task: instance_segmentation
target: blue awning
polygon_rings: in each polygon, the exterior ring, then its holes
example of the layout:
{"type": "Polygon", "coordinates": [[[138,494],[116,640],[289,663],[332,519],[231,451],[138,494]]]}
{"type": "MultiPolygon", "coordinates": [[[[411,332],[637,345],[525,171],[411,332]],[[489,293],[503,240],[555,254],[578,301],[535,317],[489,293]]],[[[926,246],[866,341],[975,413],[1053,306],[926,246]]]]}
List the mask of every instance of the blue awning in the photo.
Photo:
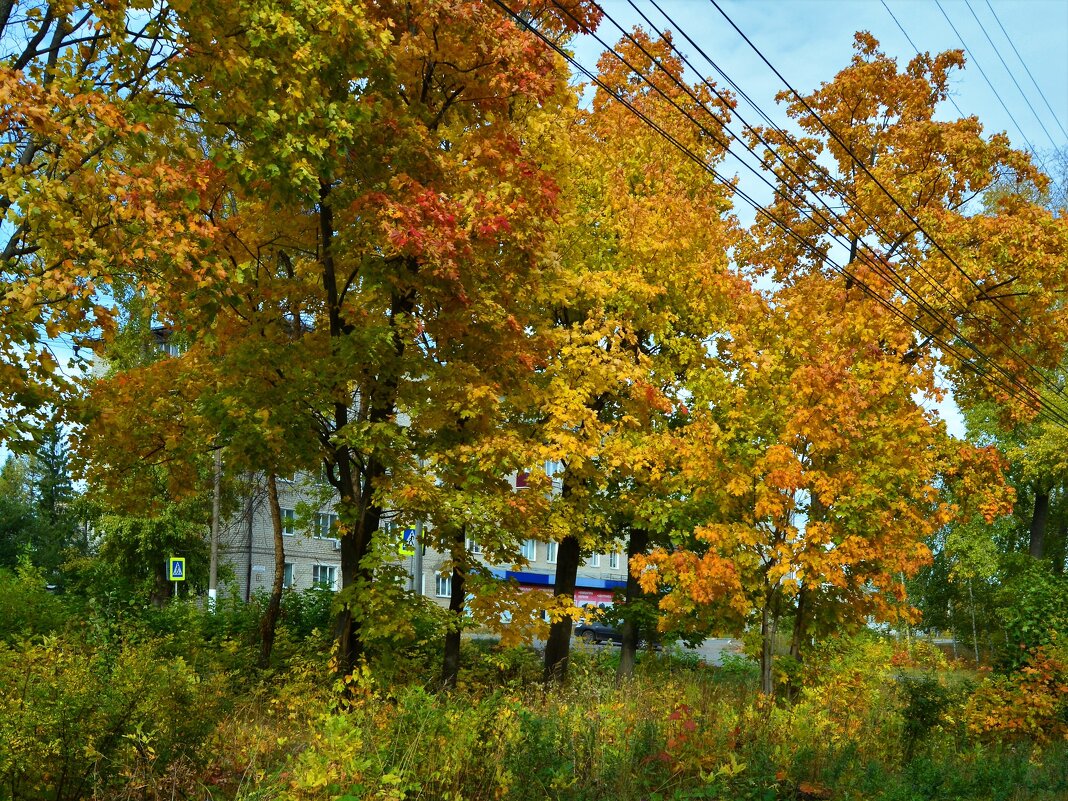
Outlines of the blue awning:
{"type": "MultiPolygon", "coordinates": [[[[497,568],[490,568],[491,573],[497,578],[505,580],[512,579],[522,585],[551,587],[555,581],[555,575],[551,574],[516,571],[507,571],[497,568]]],[[[576,580],[576,587],[586,589],[624,589],[626,585],[625,581],[578,576],[576,580]]]]}

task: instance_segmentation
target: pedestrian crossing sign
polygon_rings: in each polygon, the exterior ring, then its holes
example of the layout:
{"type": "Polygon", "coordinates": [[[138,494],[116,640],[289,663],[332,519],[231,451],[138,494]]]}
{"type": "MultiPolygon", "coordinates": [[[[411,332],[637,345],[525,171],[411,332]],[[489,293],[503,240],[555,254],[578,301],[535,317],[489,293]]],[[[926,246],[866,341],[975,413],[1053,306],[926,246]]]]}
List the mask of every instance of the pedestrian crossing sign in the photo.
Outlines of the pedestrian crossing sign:
{"type": "Polygon", "coordinates": [[[170,557],[168,561],[168,570],[169,580],[174,581],[185,581],[185,558],[181,557],[170,557]]]}
{"type": "Polygon", "coordinates": [[[411,528],[406,528],[403,532],[403,538],[398,547],[398,554],[403,557],[414,556],[415,552],[417,533],[415,529],[411,528]]]}

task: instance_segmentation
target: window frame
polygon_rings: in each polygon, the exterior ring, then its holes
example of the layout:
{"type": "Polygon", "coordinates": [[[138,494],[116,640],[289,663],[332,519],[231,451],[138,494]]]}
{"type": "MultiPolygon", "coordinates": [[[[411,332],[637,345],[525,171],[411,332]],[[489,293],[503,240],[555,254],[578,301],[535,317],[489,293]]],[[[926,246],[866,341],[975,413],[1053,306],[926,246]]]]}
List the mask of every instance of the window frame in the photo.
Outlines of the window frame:
{"type": "Polygon", "coordinates": [[[338,522],[338,514],[331,512],[317,512],[316,515],[314,538],[323,540],[328,539],[338,539],[333,533],[338,522]],[[322,523],[324,518],[328,519],[329,523],[326,529],[327,533],[323,533],[323,528],[322,523]]]}
{"type": "Polygon", "coordinates": [[[312,582],[313,586],[327,586],[332,590],[337,591],[337,565],[328,565],[316,563],[312,567],[312,582]],[[327,571],[330,580],[324,581],[321,576],[317,580],[316,575],[323,571],[327,571]]]}
{"type": "Polygon", "coordinates": [[[280,516],[282,523],[282,532],[283,536],[295,536],[296,532],[295,521],[296,523],[296,513],[295,509],[280,507],[280,516]]]}
{"type": "Polygon", "coordinates": [[[435,597],[442,598],[451,598],[452,590],[452,575],[444,576],[440,574],[436,574],[435,597]]]}

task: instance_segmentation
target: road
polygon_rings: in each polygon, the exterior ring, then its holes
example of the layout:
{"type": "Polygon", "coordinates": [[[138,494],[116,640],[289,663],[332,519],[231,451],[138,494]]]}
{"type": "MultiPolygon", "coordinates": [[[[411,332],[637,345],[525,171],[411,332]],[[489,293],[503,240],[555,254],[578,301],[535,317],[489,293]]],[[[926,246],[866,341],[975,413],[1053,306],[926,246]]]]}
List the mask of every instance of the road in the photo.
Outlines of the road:
{"type": "MultiPolygon", "coordinates": [[[[692,652],[698,654],[705,663],[718,666],[722,664],[723,655],[729,653],[741,653],[742,641],[731,638],[712,638],[705,641],[696,648],[692,649],[680,645],[674,647],[686,652],[692,652]]],[[[573,644],[578,648],[606,648],[619,647],[618,644],[608,643],[603,643],[599,645],[590,645],[576,639],[573,644]]]]}

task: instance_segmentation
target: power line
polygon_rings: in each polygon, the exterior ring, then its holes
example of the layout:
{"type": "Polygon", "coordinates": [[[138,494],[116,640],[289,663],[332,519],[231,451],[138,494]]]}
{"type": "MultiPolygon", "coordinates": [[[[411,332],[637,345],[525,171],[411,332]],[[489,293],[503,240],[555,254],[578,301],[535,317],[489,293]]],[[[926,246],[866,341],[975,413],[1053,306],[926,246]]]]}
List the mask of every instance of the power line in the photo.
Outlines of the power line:
{"type": "Polygon", "coordinates": [[[1021,64],[1031,80],[1050,113],[1060,129],[1066,140],[1068,140],[1068,132],[1062,124],[1059,117],[1052,107],[1049,101],[1031,72],[1002,23],[999,17],[990,2],[990,0],[986,0],[986,4],[1006,39],[1009,43],[1021,64]]]}
{"type": "MultiPolygon", "coordinates": [[[[933,278],[920,262],[913,258],[906,258],[906,262],[944,298],[948,300],[955,311],[948,320],[935,311],[925,299],[911,293],[908,279],[899,275],[889,263],[876,270],[891,286],[901,292],[941,325],[948,328],[974,350],[979,350],[950,322],[958,311],[963,320],[969,317],[979,323],[981,319],[970,311],[967,303],[957,298],[933,278]]],[[[753,126],[735,109],[735,115],[812,196],[816,198],[854,239],[855,244],[867,249],[873,255],[875,264],[879,264],[882,254],[876,253],[850,225],[791,167],[753,126]]],[[[792,139],[744,91],[675,21],[655,0],[649,0],[659,13],[682,35],[729,85],[774,129],[788,142],[792,139]]],[[[892,250],[895,246],[890,235],[862,209],[849,203],[846,191],[840,188],[840,183],[803,150],[795,146],[795,152],[802,156],[822,178],[835,188],[846,206],[859,215],[892,250]]],[[[1024,365],[1031,369],[1043,383],[1048,383],[1046,376],[999,333],[990,328],[992,336],[1024,365]]],[[[630,4],[652,30],[657,27],[633,1],[629,0],[630,4]]],[[[672,44],[672,49],[695,74],[700,74],[685,55],[672,44]]],[[[725,103],[727,99],[707,80],[702,79],[709,89],[725,103]]],[[[601,9],[605,16],[633,42],[632,37],[609,15],[601,9]]],[[[829,235],[843,245],[851,244],[842,242],[840,236],[832,232],[829,235]]],[[[811,220],[810,216],[791,201],[795,208],[811,220]]],[[[752,154],[753,148],[746,146],[752,154]]]]}
{"type": "MultiPolygon", "coordinates": [[[[952,324],[953,317],[945,318],[923,298],[911,292],[908,280],[896,272],[888,263],[881,264],[882,254],[876,253],[850,225],[834,211],[831,207],[771,146],[758,131],[748,124],[736,110],[736,115],[743,123],[769,150],[787,169],[804,188],[806,192],[816,198],[827,210],[854,238],[854,243],[843,242],[840,235],[831,230],[827,234],[844,246],[852,244],[851,253],[851,261],[854,256],[852,248],[856,248],[858,244],[868,250],[874,256],[871,265],[880,276],[896,290],[900,292],[936,321],[940,330],[947,328],[983,359],[990,360],[987,356],[964,336],[962,332],[952,324]]],[[[763,110],[694,42],[655,1],[651,0],[652,5],[690,42],[725,80],[774,128],[789,142],[789,136],[774,124],[763,110]]],[[[694,101],[703,106],[700,101],[686,85],[682,83],[665,68],[617,22],[601,8],[603,15],[608,19],[659,68],[678,86],[684,90],[694,101]]],[[[979,319],[969,312],[967,306],[938,284],[919,262],[913,261],[912,266],[933,286],[959,308],[963,317],[973,317],[978,323],[979,319]]],[[[1024,365],[1028,367],[1044,382],[1048,382],[1042,372],[1017,351],[1006,339],[995,331],[989,332],[1014,356],[1024,365]]],[[[797,150],[833,187],[839,183],[803,151],[797,150]]],[[[890,244],[890,237],[869,217],[861,209],[850,207],[869,223],[868,224],[890,244]]],[[[788,195],[775,191],[810,221],[816,222],[811,213],[803,209],[788,195]]],[[[700,75],[689,60],[680,50],[669,43],[672,49],[691,70],[700,75]]],[[[602,45],[616,56],[634,72],[641,74],[598,37],[594,35],[602,45]]],[[[630,5],[635,9],[650,28],[657,28],[650,19],[630,0],[630,5]]],[[[705,85],[725,103],[727,99],[708,81],[704,80],[705,85]]],[[[704,110],[729,132],[729,126],[706,108],[704,110]]],[[[696,124],[701,125],[665,95],[665,99],[688,117],[696,124]]],[[[991,361],[994,366],[1009,379],[1019,383],[1017,379],[991,361]]],[[[645,79],[647,83],[662,95],[658,87],[645,79]]],[[[826,220],[821,213],[820,225],[826,225],[826,220]]],[[[771,187],[770,182],[761,175],[757,176],[771,187]]],[[[739,158],[752,172],[752,167],[739,158]]],[[[754,153],[753,148],[746,146],[750,153],[754,153]]],[[[844,192],[840,192],[848,205],[844,192]]],[[[734,137],[735,141],[740,141],[738,137],[734,137]]]]}
{"type": "Polygon", "coordinates": [[[976,14],[971,4],[970,0],[965,0],[965,3],[986,39],[995,53],[1041,128],[1054,148],[1058,147],[1052,136],[1039,116],[1037,112],[1006,62],[1000,51],[994,43],[991,38],[985,27],[976,14]]]}
{"type": "MultiPolygon", "coordinates": [[[[885,0],[880,0],[884,8],[891,17],[914,50],[919,56],[921,52],[918,47],[905,30],[900,22],[886,3],[885,0]]],[[[950,101],[961,116],[961,118],[965,116],[963,112],[952,96],[947,95],[950,101]]],[[[987,0],[987,4],[998,23],[1000,27],[1001,23],[996,14],[993,8],[990,4],[989,0],[987,0]]],[[[1002,31],[1005,35],[1013,49],[1016,50],[1015,46],[1002,25],[1002,31]]],[[[1021,63],[1030,76],[1030,72],[1017,51],[1017,57],[1021,59],[1021,63]]],[[[1042,376],[1044,384],[1050,385],[1049,379],[1044,376],[1042,376]]],[[[1059,394],[1063,394],[1063,390],[1056,386],[1055,391],[1059,394]]],[[[1049,108],[1049,104],[1040,88],[1039,91],[1042,95],[1044,100],[1049,108]]],[[[1041,375],[1042,375],[1037,369],[1028,363],[1030,367],[1041,375]]],[[[1052,108],[1050,108],[1051,114],[1053,114],[1055,121],[1056,119],[1056,114],[1052,112],[1052,108]]],[[[998,307],[1003,307],[1003,304],[997,303],[998,307]]],[[[996,286],[990,289],[992,291],[998,288],[996,286]]],[[[1017,319],[1019,319],[1018,315],[1012,315],[1017,319]]],[[[972,11],[974,17],[976,12],[972,11]]],[[[1048,137],[1049,135],[1048,130],[1046,132],[1048,137]]],[[[1032,82],[1034,82],[1033,75],[1032,77],[1032,82]]],[[[1063,126],[1060,130],[1064,131],[1063,126]]],[[[969,3],[969,8],[971,11],[971,7],[969,3]]],[[[995,47],[995,52],[997,52],[997,48],[995,47]]],[[[1006,69],[1008,72],[1008,68],[1006,64],[1006,69]]],[[[1031,111],[1034,112],[1033,106],[1031,111]]],[[[1043,125],[1043,130],[1046,130],[1044,126],[1043,125]]],[[[1017,83],[1017,87],[1019,90],[1019,86],[1017,83]]],[[[986,32],[984,28],[984,35],[986,32]]],[[[998,53],[999,57],[1000,59],[1000,53],[998,53]]],[[[1010,77],[1012,77],[1011,72],[1010,73],[1010,77]]],[[[1037,82],[1036,84],[1035,84],[1038,89],[1037,82]]],[[[1020,90],[1023,95],[1022,88],[1021,90],[1020,90]]],[[[655,5],[655,0],[653,0],[653,1],[655,5]]],[[[993,45],[992,41],[991,43],[992,47],[993,45]]],[[[1058,120],[1058,125],[1060,124],[1058,120]]],[[[987,38],[989,39],[989,35],[987,38]]],[[[978,23],[978,17],[977,20],[978,23]]],[[[1015,78],[1014,81],[1015,84],[1015,78]]]]}
{"type": "MultiPolygon", "coordinates": [[[[901,32],[917,54],[921,54],[921,50],[913,41],[900,22],[884,0],[880,0],[881,4],[893,20],[901,32]]],[[[968,117],[961,109],[953,96],[947,93],[947,97],[961,118],[968,117]]]]}
{"type": "MultiPolygon", "coordinates": [[[[860,168],[929,241],[979,293],[977,300],[988,300],[999,309],[1015,328],[1015,321],[1024,324],[1022,320],[1011,312],[997,297],[987,294],[998,287],[984,288],[952,257],[935,237],[931,235],[887,188],[874,175],[863,160],[859,159],[846,142],[822,118],[789,82],[715,0],[709,0],[712,4],[757,55],[801,103],[812,116],[850,156],[860,168]]],[[[1043,378],[1047,386],[1053,386],[1047,379],[1043,378]]],[[[1032,365],[1031,366],[1041,377],[1041,372],[1032,365]]],[[[1053,387],[1056,392],[1063,395],[1059,388],[1053,387]]]]}
{"type": "Polygon", "coordinates": [[[979,293],[976,300],[989,300],[1005,317],[1012,326],[1023,321],[995,297],[987,293],[997,287],[984,287],[973,277],[948,253],[943,245],[927,230],[920,223],[873,173],[864,160],[858,158],[851,148],[833,128],[829,126],[763,53],[726,13],[715,0],[709,0],[712,4],[764,63],[801,103],[810,114],[850,156],[857,165],[875,184],[883,193],[927,239],[935,248],[979,293]]]}
{"type": "Polygon", "coordinates": [[[1067,420],[1058,408],[1053,406],[994,362],[973,345],[969,344],[983,362],[990,365],[1009,379],[1008,385],[997,380],[979,364],[960,352],[958,348],[940,337],[938,330],[929,330],[876,292],[862,280],[837,263],[819,248],[806,240],[734,184],[636,107],[624,98],[557,44],[533,27],[529,22],[513,11],[501,0],[493,1],[518,24],[535,35],[598,86],[715,179],[752,206],[756,212],[770,220],[840,274],[846,277],[881,305],[949,353],[957,357],[962,364],[993,383],[1012,397],[1029,401],[1036,406],[1036,411],[1043,411],[1063,426],[1067,420]]]}
{"type": "MultiPolygon", "coordinates": [[[[934,319],[939,330],[948,329],[982,360],[987,362],[1008,379],[1019,386],[1024,388],[1032,399],[1039,400],[1038,396],[1029,388],[994,362],[964,336],[952,323],[952,317],[946,318],[929,305],[924,299],[911,291],[907,281],[888,265],[880,263],[881,256],[864,243],[862,237],[849,226],[823,199],[771,146],[741,115],[735,114],[745,125],[791,173],[804,188],[806,193],[810,194],[822,203],[836,220],[862,245],[874,256],[870,265],[880,277],[914,303],[924,312],[934,319]]],[[[729,144],[722,142],[664,92],[597,35],[593,33],[593,37],[609,52],[632,72],[637,75],[677,110],[714,139],[723,148],[741,162],[776,193],[785,199],[809,221],[816,222],[812,215],[787,195],[780,193],[770,181],[729,149],[729,144]]],[[[723,128],[730,134],[729,126],[706,107],[687,85],[682,82],[667,69],[615,20],[604,9],[599,8],[603,15],[660,70],[678,87],[682,90],[723,128]]],[[[1042,373],[1013,348],[1005,339],[995,333],[995,337],[1017,358],[1036,372],[1040,379],[1046,381],[1042,373]]],[[[698,47],[698,49],[715,69],[734,87],[740,91],[739,87],[698,47]]],[[[676,47],[669,43],[670,47],[691,70],[700,75],[686,56],[676,47]]],[[[708,81],[704,79],[704,84],[725,104],[729,101],[708,81]]],[[[631,5],[652,29],[656,27],[648,17],[631,1],[631,5]]],[[[650,1],[675,28],[679,27],[654,0],[650,1]]],[[[741,92],[758,113],[770,122],[769,118],[758,105],[741,92]]],[[[937,286],[932,277],[917,263],[915,266],[933,286],[937,286]]],[[[967,307],[947,292],[949,299],[956,302],[964,315],[968,315],[967,307]]],[[[829,235],[841,245],[847,245],[836,232],[830,231],[829,235]]],[[[578,22],[570,12],[556,0],[553,3],[578,22]]],[[[802,153],[809,162],[820,171],[822,168],[802,153]]],[[[824,176],[833,185],[837,182],[824,172],[824,176]]],[[[683,35],[693,45],[693,40],[680,28],[683,35]]],[[[780,219],[774,220],[780,227],[787,228],[780,219]]],[[[923,331],[928,337],[928,343],[933,339],[931,332],[923,331]]],[[[754,149],[746,145],[746,150],[755,155],[754,149]]],[[[826,226],[826,221],[822,216],[818,223],[826,226]]],[[[787,135],[771,123],[784,137],[787,135]]],[[[908,320],[911,326],[916,327],[915,321],[908,320]]],[[[878,230],[877,224],[871,222],[872,227],[878,230]]],[[[742,141],[735,136],[734,141],[742,141]]]]}
{"type": "MultiPolygon", "coordinates": [[[[711,57],[667,14],[655,0],[649,0],[658,11],[715,70],[739,96],[743,98],[766,123],[789,143],[792,139],[711,57]]],[[[802,184],[861,245],[874,253],[870,246],[863,242],[863,237],[851,228],[816,191],[811,189],[805,181],[765,138],[735,110],[735,115],[745,126],[791,174],[796,180],[802,184]]],[[[836,190],[839,197],[848,208],[858,214],[886,244],[893,247],[891,238],[883,228],[861,208],[850,205],[845,191],[837,180],[803,150],[795,146],[795,151],[825,180],[836,190]]],[[[965,316],[970,314],[965,303],[957,298],[938,282],[914,259],[910,264],[942,297],[946,299],[965,316]]],[[[689,68],[696,74],[700,74],[685,55],[678,48],[672,47],[689,68]]],[[[651,28],[656,27],[632,0],[627,0],[651,28]]],[[[725,100],[714,85],[703,79],[706,86],[720,98],[725,100]]],[[[901,279],[906,285],[908,280],[901,279]]]]}
{"type": "Polygon", "coordinates": [[[1008,109],[1001,95],[995,88],[972,51],[968,47],[963,38],[950,18],[939,0],[935,0],[936,5],[960,41],[965,51],[971,58],[972,62],[978,70],[999,104],[1003,109],[1031,152],[1039,161],[1044,171],[1048,171],[1044,161],[1021,128],[1015,117],[1008,109]]]}

